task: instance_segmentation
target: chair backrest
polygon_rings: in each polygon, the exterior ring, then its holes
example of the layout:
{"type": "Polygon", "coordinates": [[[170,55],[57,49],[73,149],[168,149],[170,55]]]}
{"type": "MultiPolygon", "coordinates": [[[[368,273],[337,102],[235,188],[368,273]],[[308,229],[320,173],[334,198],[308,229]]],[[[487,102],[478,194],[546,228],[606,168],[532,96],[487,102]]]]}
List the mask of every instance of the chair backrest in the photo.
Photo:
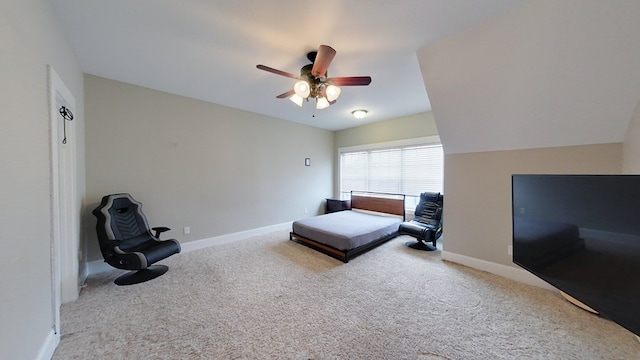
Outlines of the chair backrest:
{"type": "Polygon", "coordinates": [[[124,240],[136,237],[145,234],[151,235],[148,223],[146,218],[142,211],[142,204],[134,199],[127,193],[105,195],[100,205],[93,212],[98,219],[97,227],[99,238],[103,235],[108,240],[124,240]]]}
{"type": "Polygon", "coordinates": [[[420,201],[416,207],[414,221],[438,227],[441,232],[442,223],[443,195],[437,192],[425,192],[420,195],[420,201]]]}

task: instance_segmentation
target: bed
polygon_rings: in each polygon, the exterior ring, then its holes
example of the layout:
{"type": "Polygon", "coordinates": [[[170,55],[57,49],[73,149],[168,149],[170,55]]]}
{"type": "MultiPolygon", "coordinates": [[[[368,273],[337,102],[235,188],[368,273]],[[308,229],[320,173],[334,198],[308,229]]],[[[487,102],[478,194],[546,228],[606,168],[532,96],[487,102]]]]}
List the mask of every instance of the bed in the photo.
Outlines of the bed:
{"type": "Polygon", "coordinates": [[[351,192],[351,209],[298,220],[293,222],[289,240],[302,244],[347,263],[350,259],[383,243],[397,236],[399,226],[405,219],[405,196],[401,194],[394,194],[363,192],[351,192]]]}

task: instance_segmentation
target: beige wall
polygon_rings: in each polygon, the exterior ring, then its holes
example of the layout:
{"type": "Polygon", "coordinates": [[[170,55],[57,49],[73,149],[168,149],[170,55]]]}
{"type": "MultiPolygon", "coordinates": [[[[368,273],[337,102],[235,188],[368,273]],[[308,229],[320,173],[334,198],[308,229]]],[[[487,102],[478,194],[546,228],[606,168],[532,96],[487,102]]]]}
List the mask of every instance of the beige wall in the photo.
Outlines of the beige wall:
{"type": "MultiPolygon", "coordinates": [[[[87,126],[87,175],[89,208],[95,208],[103,195],[119,192],[128,192],[142,203],[151,226],[167,226],[173,229],[162,237],[174,237],[183,243],[283,223],[318,213],[323,210],[323,199],[332,195],[332,176],[333,132],[165,93],[102,78],[85,75],[87,126]],[[191,235],[182,235],[185,225],[191,228],[191,235]],[[311,167],[304,166],[305,157],[311,158],[311,167]]],[[[101,259],[95,233],[95,219],[88,210],[84,221],[87,227],[89,261],[101,259]]]]}
{"type": "Polygon", "coordinates": [[[619,174],[622,168],[622,143],[611,144],[591,145],[539,149],[453,154],[445,155],[445,182],[444,189],[446,196],[444,210],[445,228],[443,245],[444,251],[505,265],[513,265],[511,256],[507,252],[507,247],[512,242],[511,209],[511,174],[552,174],[556,173],[569,174],[619,174]]]}
{"type": "Polygon", "coordinates": [[[429,136],[438,134],[438,132],[433,114],[431,111],[392,119],[352,128],[347,129],[335,132],[336,149],[342,147],[384,142],[429,136]]]}
{"type": "Polygon", "coordinates": [[[347,129],[335,132],[335,152],[334,157],[335,161],[334,172],[334,196],[338,196],[339,186],[339,168],[338,149],[342,147],[370,144],[401,140],[437,135],[438,132],[433,114],[430,110],[429,112],[420,113],[347,129]]]}
{"type": "MultiPolygon", "coordinates": [[[[50,2],[46,0],[0,2],[0,43],[2,47],[0,55],[0,110],[0,161],[2,172],[0,178],[0,245],[0,311],[2,322],[0,329],[0,357],[4,359],[34,359],[39,355],[46,356],[54,346],[51,273],[51,225],[50,128],[47,76],[47,64],[52,65],[74,95],[77,105],[74,122],[70,126],[76,126],[79,174],[84,174],[83,137],[83,90],[82,73],[69,46],[57,24],[50,2]]],[[[84,198],[84,175],[78,175],[75,181],[79,201],[84,198]]]]}

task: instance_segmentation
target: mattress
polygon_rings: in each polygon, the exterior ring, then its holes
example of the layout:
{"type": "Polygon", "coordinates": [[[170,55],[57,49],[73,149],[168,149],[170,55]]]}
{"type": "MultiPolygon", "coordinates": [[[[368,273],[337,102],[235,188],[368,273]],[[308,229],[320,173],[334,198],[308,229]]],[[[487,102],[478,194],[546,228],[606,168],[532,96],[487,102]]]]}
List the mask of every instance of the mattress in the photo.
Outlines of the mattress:
{"type": "Polygon", "coordinates": [[[317,216],[295,221],[292,226],[293,233],[322,244],[328,245],[339,250],[345,251],[365,245],[377,240],[397,233],[399,225],[403,222],[401,218],[351,210],[336,212],[317,216]]]}

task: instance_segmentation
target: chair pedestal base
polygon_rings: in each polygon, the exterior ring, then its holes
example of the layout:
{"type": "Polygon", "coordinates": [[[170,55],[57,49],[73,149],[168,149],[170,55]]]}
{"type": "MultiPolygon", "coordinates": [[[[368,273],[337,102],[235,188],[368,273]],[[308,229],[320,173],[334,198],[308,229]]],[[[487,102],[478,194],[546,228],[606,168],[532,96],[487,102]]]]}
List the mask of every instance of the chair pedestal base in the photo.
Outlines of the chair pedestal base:
{"type": "Polygon", "coordinates": [[[411,241],[412,242],[406,242],[405,245],[416,250],[431,251],[437,250],[437,248],[433,246],[420,241],[415,242],[411,241]]]}
{"type": "Polygon", "coordinates": [[[158,277],[162,275],[168,271],[168,266],[164,265],[153,265],[144,269],[131,271],[124,274],[117,278],[114,282],[117,285],[131,285],[140,283],[148,281],[158,277]]]}

